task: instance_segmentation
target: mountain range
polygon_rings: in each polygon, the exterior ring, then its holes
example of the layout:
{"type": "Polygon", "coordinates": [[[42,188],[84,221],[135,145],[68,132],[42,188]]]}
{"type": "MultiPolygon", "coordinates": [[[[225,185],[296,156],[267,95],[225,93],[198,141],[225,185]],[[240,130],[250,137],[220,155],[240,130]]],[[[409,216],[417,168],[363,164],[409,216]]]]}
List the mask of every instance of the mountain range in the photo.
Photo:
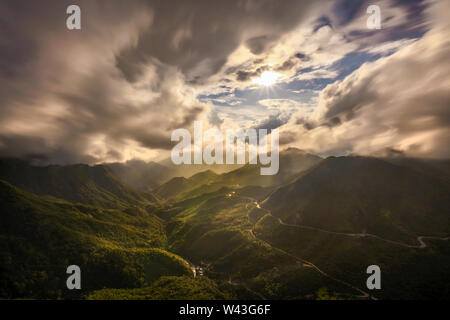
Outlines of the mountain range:
{"type": "Polygon", "coordinates": [[[449,162],[445,160],[349,156],[323,158],[292,148],[280,153],[280,172],[274,176],[260,176],[260,165],[247,165],[215,171],[211,169],[178,176],[171,167],[160,163],[133,161],[98,165],[36,166],[17,159],[0,159],[0,234],[3,263],[0,270],[1,298],[173,299],[323,299],[450,299],[450,290],[448,286],[450,258],[450,197],[449,162]],[[83,272],[83,290],[69,291],[65,286],[65,268],[71,264],[79,265],[83,272]],[[379,264],[383,275],[383,290],[369,291],[365,286],[367,265],[379,264]]]}

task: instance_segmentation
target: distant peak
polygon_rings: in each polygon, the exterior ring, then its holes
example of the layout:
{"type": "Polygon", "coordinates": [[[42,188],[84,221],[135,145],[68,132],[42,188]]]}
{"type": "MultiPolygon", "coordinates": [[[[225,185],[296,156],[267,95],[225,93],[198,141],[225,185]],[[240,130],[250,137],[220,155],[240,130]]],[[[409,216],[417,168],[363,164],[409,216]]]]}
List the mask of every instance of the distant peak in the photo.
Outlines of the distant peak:
{"type": "Polygon", "coordinates": [[[307,154],[307,152],[301,149],[294,147],[290,147],[282,151],[284,153],[292,153],[307,154]]]}
{"type": "Polygon", "coordinates": [[[202,171],[195,174],[190,177],[193,178],[191,177],[207,176],[214,176],[219,175],[213,171],[214,170],[208,169],[208,170],[202,171]]]}

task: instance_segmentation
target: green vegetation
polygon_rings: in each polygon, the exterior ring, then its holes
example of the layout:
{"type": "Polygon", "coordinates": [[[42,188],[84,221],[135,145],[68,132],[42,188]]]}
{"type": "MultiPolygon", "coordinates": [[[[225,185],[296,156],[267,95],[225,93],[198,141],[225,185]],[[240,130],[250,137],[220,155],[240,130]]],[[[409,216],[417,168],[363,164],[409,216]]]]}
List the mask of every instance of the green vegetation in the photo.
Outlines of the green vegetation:
{"type": "Polygon", "coordinates": [[[139,180],[153,177],[150,168],[159,166],[152,164],[109,164],[111,168],[133,183],[132,187],[123,182],[107,167],[82,165],[35,167],[17,160],[0,160],[0,248],[2,263],[0,267],[0,298],[127,299],[366,299],[366,267],[374,264],[380,266],[382,274],[382,290],[369,292],[379,299],[449,299],[450,255],[450,241],[427,238],[417,240],[419,236],[449,237],[450,229],[450,182],[447,177],[448,162],[402,161],[386,161],[372,158],[348,157],[321,159],[292,148],[280,155],[280,174],[274,177],[260,176],[258,165],[246,165],[228,173],[220,174],[209,171],[197,173],[189,178],[174,178],[154,189],[156,196],[133,188],[148,190],[153,182],[139,180]],[[80,266],[82,271],[82,290],[66,290],[66,267],[72,264],[80,266]]]}
{"type": "Polygon", "coordinates": [[[344,294],[355,296],[355,292],[301,264],[292,257],[254,237],[252,233],[253,223],[248,215],[258,210],[254,202],[247,198],[239,195],[239,189],[232,193],[234,189],[223,189],[191,200],[187,200],[177,204],[181,207],[180,212],[169,220],[167,227],[169,246],[170,250],[188,257],[196,264],[203,265],[207,276],[216,280],[226,280],[245,291],[245,294],[253,294],[255,298],[271,298],[275,299],[288,298],[314,299],[311,293],[316,291],[324,285],[344,294]]]}
{"type": "Polygon", "coordinates": [[[155,189],[155,193],[163,198],[175,201],[196,197],[206,192],[210,193],[219,190],[224,187],[239,189],[246,188],[247,192],[254,192],[260,195],[262,194],[267,195],[275,187],[287,182],[301,172],[312,167],[319,162],[321,158],[293,148],[291,148],[280,153],[280,168],[278,174],[272,176],[268,175],[260,175],[260,164],[246,164],[239,168],[223,174],[219,175],[210,170],[205,171],[195,174],[189,178],[179,177],[174,178],[155,189]]]}
{"type": "Polygon", "coordinates": [[[190,300],[208,300],[231,299],[236,297],[229,291],[231,288],[225,286],[219,287],[217,283],[205,277],[198,278],[186,277],[172,277],[162,277],[150,286],[136,289],[106,289],[95,291],[86,297],[90,300],[177,300],[181,299],[190,300]]]}
{"type": "MultiPolygon", "coordinates": [[[[201,190],[207,187],[203,185],[211,184],[215,179],[219,176],[212,171],[208,170],[206,171],[195,174],[189,178],[179,177],[174,178],[159,187],[155,190],[156,194],[164,198],[170,198],[174,197],[177,199],[182,199],[188,197],[189,194],[191,198],[195,194],[194,190],[200,187],[204,186],[201,190]]],[[[200,194],[203,192],[199,192],[200,194]]]]}
{"type": "Polygon", "coordinates": [[[136,205],[152,209],[158,205],[158,199],[150,193],[145,193],[137,191],[120,180],[105,166],[100,165],[96,166],[81,165],[59,166],[54,165],[44,167],[32,166],[22,161],[18,160],[0,159],[0,179],[8,182],[24,190],[38,195],[51,196],[69,201],[77,204],[77,202],[107,208],[125,208],[131,205],[136,205]]]}
{"type": "Polygon", "coordinates": [[[377,298],[394,299],[443,299],[450,296],[450,289],[446,280],[449,274],[450,256],[450,245],[449,241],[431,240],[426,240],[427,248],[410,248],[368,237],[354,237],[332,234],[289,226],[280,225],[275,218],[267,215],[259,221],[255,230],[256,235],[274,246],[314,263],[327,273],[361,288],[365,288],[365,283],[368,275],[364,272],[366,267],[374,264],[380,266],[382,273],[382,290],[373,293],[377,298]]]}
{"type": "Polygon", "coordinates": [[[378,235],[388,239],[408,241],[415,244],[416,235],[445,235],[450,233],[450,184],[440,179],[420,173],[407,167],[402,167],[377,159],[357,157],[332,157],[325,160],[315,167],[303,173],[297,180],[278,189],[264,202],[264,206],[286,223],[307,225],[332,231],[352,233],[369,233],[378,235]]]}
{"type": "Polygon", "coordinates": [[[125,288],[146,285],[164,275],[192,275],[191,269],[185,261],[177,256],[157,247],[165,248],[166,244],[163,221],[153,214],[138,208],[129,208],[125,211],[101,209],[84,205],[72,204],[61,200],[53,201],[27,193],[0,180],[0,201],[2,206],[0,230],[2,262],[0,273],[0,296],[4,298],[50,298],[78,296],[84,292],[105,287],[125,288]],[[79,293],[65,290],[66,268],[72,264],[79,265],[83,272],[83,290],[79,293]]]}
{"type": "Polygon", "coordinates": [[[295,148],[290,148],[279,153],[279,172],[275,175],[260,175],[260,169],[261,165],[255,165],[247,164],[241,168],[224,174],[219,177],[216,181],[228,185],[234,185],[239,187],[250,186],[269,187],[274,186],[278,186],[289,181],[298,174],[314,166],[322,160],[319,156],[312,155],[295,148]]]}

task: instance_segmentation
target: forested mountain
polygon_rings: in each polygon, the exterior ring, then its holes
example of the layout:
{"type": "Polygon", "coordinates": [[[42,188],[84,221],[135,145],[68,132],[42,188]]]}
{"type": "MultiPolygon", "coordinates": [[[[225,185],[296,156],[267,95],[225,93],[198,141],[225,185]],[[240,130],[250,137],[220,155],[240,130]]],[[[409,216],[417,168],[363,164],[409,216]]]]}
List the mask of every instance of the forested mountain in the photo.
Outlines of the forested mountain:
{"type": "Polygon", "coordinates": [[[297,174],[317,164],[322,159],[319,157],[295,148],[290,148],[279,153],[279,172],[275,175],[261,175],[260,172],[261,164],[255,165],[247,164],[243,167],[233,171],[224,174],[217,180],[228,185],[237,185],[241,187],[246,186],[260,186],[262,187],[277,186],[289,181],[291,179],[297,174]]]}
{"type": "Polygon", "coordinates": [[[258,165],[249,165],[221,174],[208,170],[187,177],[176,177],[154,188],[155,195],[136,190],[151,173],[127,184],[115,175],[109,167],[80,165],[36,167],[17,160],[1,160],[0,165],[0,241],[3,263],[0,270],[1,298],[167,299],[403,299],[450,299],[448,284],[450,257],[450,189],[444,162],[413,159],[381,159],[365,157],[331,157],[323,159],[296,149],[289,149],[280,154],[280,175],[270,178],[260,175],[258,165]],[[383,290],[369,292],[366,287],[366,267],[373,264],[379,265],[383,273],[383,290]],[[66,269],[71,264],[80,265],[82,272],[83,289],[71,291],[65,287],[66,269]]]}
{"type": "Polygon", "coordinates": [[[279,166],[279,172],[275,175],[260,175],[261,164],[247,164],[237,169],[225,173],[219,174],[209,170],[198,173],[188,178],[182,177],[175,177],[155,189],[155,193],[159,196],[166,199],[174,197],[178,200],[185,198],[194,197],[206,192],[218,190],[223,187],[243,188],[244,187],[254,187],[271,189],[293,179],[296,175],[318,163],[322,158],[309,154],[301,150],[293,148],[290,148],[280,153],[279,166]]]}
{"type": "Polygon", "coordinates": [[[264,202],[264,206],[270,210],[274,216],[282,218],[285,222],[294,224],[299,223],[328,230],[340,232],[359,233],[368,232],[395,238],[407,237],[407,234],[418,235],[450,234],[450,183],[406,166],[395,165],[379,159],[359,157],[332,157],[323,161],[317,166],[305,172],[293,182],[278,189],[264,202]]]}
{"type": "Polygon", "coordinates": [[[190,267],[183,259],[163,249],[167,246],[163,220],[137,207],[124,210],[110,210],[79,204],[74,204],[61,200],[49,200],[23,191],[4,181],[0,181],[0,239],[2,262],[0,272],[0,297],[5,298],[65,298],[72,297],[79,298],[88,292],[106,287],[123,288],[130,288],[149,284],[163,275],[191,275],[190,267]],[[70,291],[65,287],[66,269],[71,264],[80,266],[83,273],[83,285],[81,291],[70,291]]]}
{"type": "Polygon", "coordinates": [[[123,182],[116,176],[112,172],[108,167],[101,165],[91,166],[82,164],[63,166],[56,165],[44,166],[33,166],[24,161],[12,159],[0,159],[0,179],[8,182],[22,189],[38,195],[51,196],[73,202],[77,202],[94,205],[107,208],[122,208],[132,205],[155,205],[159,200],[150,193],[137,191],[123,182]]]}
{"type": "Polygon", "coordinates": [[[175,172],[169,168],[156,162],[147,162],[136,160],[131,160],[124,163],[110,163],[104,164],[108,167],[123,181],[139,190],[147,192],[150,191],[168,180],[174,176],[175,172]]]}
{"type": "Polygon", "coordinates": [[[159,196],[163,198],[170,198],[174,196],[182,197],[186,193],[200,187],[204,185],[213,183],[217,179],[218,175],[211,170],[207,170],[196,174],[188,178],[181,177],[177,177],[173,178],[164,184],[155,189],[155,193],[159,196]]]}

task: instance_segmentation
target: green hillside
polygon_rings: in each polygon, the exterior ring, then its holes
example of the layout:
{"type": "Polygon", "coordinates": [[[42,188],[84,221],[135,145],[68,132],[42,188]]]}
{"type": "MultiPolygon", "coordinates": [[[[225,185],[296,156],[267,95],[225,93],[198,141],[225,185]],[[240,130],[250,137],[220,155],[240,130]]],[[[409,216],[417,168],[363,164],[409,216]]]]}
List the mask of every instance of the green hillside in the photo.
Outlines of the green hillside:
{"type": "Polygon", "coordinates": [[[228,185],[237,185],[238,187],[249,186],[257,186],[262,187],[277,186],[287,182],[301,172],[310,168],[322,160],[320,157],[310,154],[295,148],[290,148],[279,153],[279,172],[275,175],[261,175],[260,172],[261,164],[255,165],[247,164],[241,168],[232,171],[221,175],[217,181],[228,185]]]}
{"type": "Polygon", "coordinates": [[[437,174],[446,163],[407,163],[360,157],[333,157],[322,160],[292,148],[282,155],[285,167],[273,181],[262,180],[257,167],[245,166],[237,170],[219,175],[211,171],[200,172],[188,178],[175,178],[155,189],[162,201],[133,189],[122,182],[104,166],[61,166],[38,167],[17,163],[1,173],[34,192],[30,193],[7,182],[0,181],[0,243],[3,263],[0,269],[0,298],[155,299],[368,299],[372,296],[381,299],[448,299],[450,295],[446,279],[450,277],[450,241],[445,241],[450,233],[449,183],[445,176],[437,174]],[[365,283],[367,265],[378,264],[382,270],[382,291],[367,291],[365,283]],[[72,264],[80,265],[82,272],[82,291],[69,291],[66,287],[66,267],[72,264]],[[36,181],[24,177],[44,177],[36,181]]]}
{"type": "Polygon", "coordinates": [[[404,239],[414,241],[417,235],[445,235],[450,233],[450,184],[445,181],[409,168],[392,164],[378,159],[357,157],[331,157],[301,175],[297,180],[278,189],[264,202],[264,207],[271,210],[272,214],[287,223],[305,225],[338,232],[371,233],[391,239],[404,239]]]}
{"type": "Polygon", "coordinates": [[[173,178],[164,184],[159,187],[155,189],[155,193],[159,196],[163,198],[168,198],[175,197],[179,199],[185,197],[194,190],[203,186],[209,184],[213,182],[217,179],[218,175],[211,170],[207,170],[196,174],[188,178],[181,177],[177,177],[173,178]]]}
{"type": "Polygon", "coordinates": [[[183,259],[161,248],[166,248],[166,239],[163,222],[157,217],[139,208],[130,208],[126,211],[104,209],[62,201],[51,201],[23,191],[5,182],[0,181],[0,230],[2,263],[0,271],[0,298],[40,298],[79,297],[87,292],[105,287],[120,288],[130,288],[148,285],[161,276],[168,275],[192,275],[190,267],[183,259]],[[67,266],[73,264],[79,265],[83,275],[82,290],[68,291],[65,285],[67,266]]]}
{"type": "Polygon", "coordinates": [[[198,278],[186,277],[173,277],[163,277],[148,287],[133,289],[105,289],[93,292],[86,297],[90,300],[168,300],[214,300],[231,299],[235,298],[231,290],[230,286],[223,285],[219,287],[217,283],[205,277],[198,278]]]}
{"type": "Polygon", "coordinates": [[[173,178],[155,189],[155,193],[160,197],[174,201],[196,197],[206,192],[211,192],[216,191],[224,187],[237,188],[239,189],[245,187],[261,188],[269,190],[274,187],[289,181],[301,172],[310,168],[322,160],[321,158],[304,152],[298,149],[290,148],[280,153],[280,171],[275,175],[269,176],[260,174],[261,165],[257,164],[246,164],[239,168],[219,175],[210,170],[205,171],[195,174],[189,178],[179,177],[173,178]]]}
{"type": "MultiPolygon", "coordinates": [[[[394,243],[371,237],[357,237],[335,234],[291,226],[282,225],[274,218],[268,215],[259,221],[254,231],[257,236],[265,240],[272,245],[311,262],[329,274],[364,289],[367,276],[364,269],[370,265],[377,265],[381,267],[382,289],[372,293],[379,299],[424,299],[443,300],[450,298],[450,289],[448,285],[450,260],[450,241],[445,241],[434,239],[425,239],[426,248],[410,247],[404,242],[394,243]]],[[[418,245],[417,241],[413,244],[418,245]]]]}
{"type": "Polygon", "coordinates": [[[101,165],[91,166],[79,164],[79,165],[60,166],[54,165],[42,167],[30,165],[24,161],[7,159],[0,159],[0,179],[8,182],[26,191],[40,195],[52,196],[76,203],[76,202],[98,206],[106,208],[122,208],[132,205],[157,205],[158,199],[149,193],[143,193],[135,190],[130,186],[125,184],[113,174],[111,170],[106,167],[101,165]]]}
{"type": "Polygon", "coordinates": [[[224,188],[215,192],[206,193],[201,196],[178,203],[179,212],[169,220],[167,227],[169,246],[170,250],[190,259],[194,264],[202,266],[206,276],[217,281],[228,281],[237,289],[241,290],[239,297],[246,297],[256,299],[268,298],[279,299],[314,299],[321,288],[328,288],[334,293],[339,293],[346,297],[355,296],[355,291],[299,263],[297,259],[255,237],[253,232],[254,224],[250,216],[257,206],[251,198],[239,194],[239,190],[224,188]]]}
{"type": "Polygon", "coordinates": [[[399,158],[384,158],[383,160],[390,162],[397,165],[406,166],[423,174],[430,175],[437,178],[447,180],[445,181],[450,182],[450,159],[420,159],[401,157],[399,158]]]}

